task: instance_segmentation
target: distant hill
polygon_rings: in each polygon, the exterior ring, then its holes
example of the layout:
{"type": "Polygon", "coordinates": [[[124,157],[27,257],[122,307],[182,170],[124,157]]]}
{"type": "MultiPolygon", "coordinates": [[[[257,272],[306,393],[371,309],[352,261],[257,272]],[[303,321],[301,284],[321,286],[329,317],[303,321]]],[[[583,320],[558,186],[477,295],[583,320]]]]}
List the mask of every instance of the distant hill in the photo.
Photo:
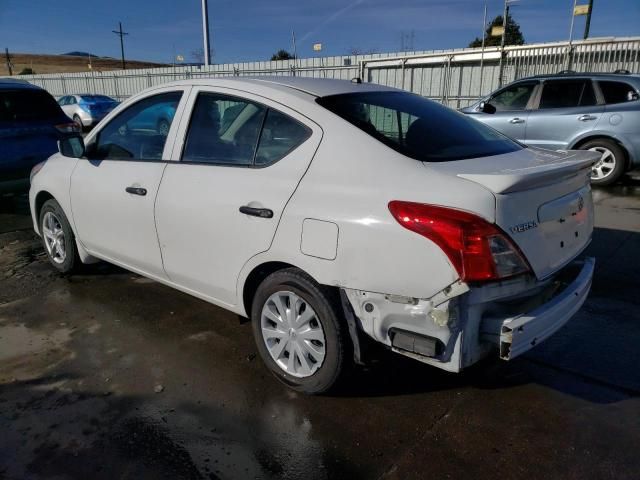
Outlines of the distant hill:
{"type": "Polygon", "coordinates": [[[91,56],[92,57],[98,57],[97,55],[86,52],[76,51],[71,51],[73,52],[69,52],[61,54],[61,55],[66,56],[72,56],[87,57],[91,56]]]}
{"type": "MultiPolygon", "coordinates": [[[[89,53],[80,51],[61,55],[45,55],[31,54],[11,53],[14,76],[26,68],[30,68],[37,74],[78,72],[89,71],[89,53]]],[[[108,57],[95,57],[92,53],[91,58],[92,71],[98,71],[121,70],[121,60],[108,57]]],[[[127,69],[151,68],[156,67],[167,66],[167,64],[139,61],[126,59],[127,69]]],[[[0,75],[8,75],[8,70],[4,61],[0,62],[0,75]]]]}

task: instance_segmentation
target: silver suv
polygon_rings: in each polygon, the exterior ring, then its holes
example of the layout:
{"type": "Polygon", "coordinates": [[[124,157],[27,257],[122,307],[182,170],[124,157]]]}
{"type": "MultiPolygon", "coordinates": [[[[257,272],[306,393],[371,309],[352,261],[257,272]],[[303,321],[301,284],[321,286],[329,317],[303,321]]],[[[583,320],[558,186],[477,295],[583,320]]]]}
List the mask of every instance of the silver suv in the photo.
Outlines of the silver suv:
{"type": "Polygon", "coordinates": [[[563,72],[559,74],[530,77],[518,80],[461,110],[526,145],[554,150],[581,149],[601,152],[602,156],[592,169],[592,184],[610,185],[619,179],[626,171],[640,166],[640,75],[619,71],[611,74],[563,72]]]}

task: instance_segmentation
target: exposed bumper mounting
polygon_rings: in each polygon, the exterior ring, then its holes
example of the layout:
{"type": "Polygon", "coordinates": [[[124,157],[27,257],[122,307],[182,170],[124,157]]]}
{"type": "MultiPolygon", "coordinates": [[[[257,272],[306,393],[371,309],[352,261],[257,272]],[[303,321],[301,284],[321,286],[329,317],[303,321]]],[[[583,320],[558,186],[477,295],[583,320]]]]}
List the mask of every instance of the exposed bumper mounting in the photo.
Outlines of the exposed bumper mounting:
{"type": "Polygon", "coordinates": [[[563,291],[548,302],[525,314],[507,319],[503,322],[500,333],[500,357],[505,360],[510,360],[524,353],[553,334],[569,321],[574,314],[578,311],[585,301],[591,286],[595,263],[594,258],[587,258],[577,276],[563,291]]]}

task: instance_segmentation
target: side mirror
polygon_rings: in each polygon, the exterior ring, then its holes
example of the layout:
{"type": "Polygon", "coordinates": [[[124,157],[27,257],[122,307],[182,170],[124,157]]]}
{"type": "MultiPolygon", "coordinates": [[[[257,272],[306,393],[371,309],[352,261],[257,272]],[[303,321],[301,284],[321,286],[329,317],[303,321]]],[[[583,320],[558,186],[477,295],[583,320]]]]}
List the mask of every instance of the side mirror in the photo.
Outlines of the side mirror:
{"type": "Polygon", "coordinates": [[[478,110],[484,113],[490,114],[494,114],[496,111],[496,107],[487,102],[484,101],[479,104],[478,110]]]}
{"type": "Polygon", "coordinates": [[[73,158],[82,158],[85,154],[85,147],[83,139],[80,137],[75,136],[65,138],[58,141],[58,149],[61,154],[66,157],[73,158]]]}

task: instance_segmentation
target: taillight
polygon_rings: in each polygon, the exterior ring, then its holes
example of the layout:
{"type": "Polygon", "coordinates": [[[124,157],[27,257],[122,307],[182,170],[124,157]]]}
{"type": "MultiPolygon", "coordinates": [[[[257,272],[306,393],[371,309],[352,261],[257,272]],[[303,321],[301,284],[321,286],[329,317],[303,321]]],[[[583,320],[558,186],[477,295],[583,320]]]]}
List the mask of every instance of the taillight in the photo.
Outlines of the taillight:
{"type": "Polygon", "coordinates": [[[427,238],[437,244],[447,256],[460,276],[461,280],[466,282],[496,280],[509,277],[530,271],[529,266],[518,250],[498,227],[471,213],[445,207],[402,201],[391,201],[388,206],[391,213],[402,226],[427,238]]]}
{"type": "Polygon", "coordinates": [[[79,133],[80,131],[80,127],[74,122],[70,122],[68,123],[64,123],[55,125],[55,127],[59,132],[64,133],[79,133]]]}

